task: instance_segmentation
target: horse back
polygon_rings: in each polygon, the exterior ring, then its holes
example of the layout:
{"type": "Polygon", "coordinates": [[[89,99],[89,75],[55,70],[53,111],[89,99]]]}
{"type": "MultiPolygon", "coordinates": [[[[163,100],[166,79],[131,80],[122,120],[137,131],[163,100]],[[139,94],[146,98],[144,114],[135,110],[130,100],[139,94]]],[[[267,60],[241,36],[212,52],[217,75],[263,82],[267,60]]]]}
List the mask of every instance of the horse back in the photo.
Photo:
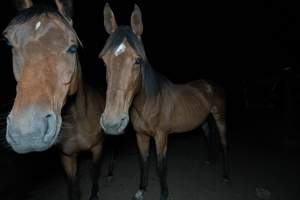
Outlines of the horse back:
{"type": "Polygon", "coordinates": [[[197,89],[199,93],[200,93],[213,105],[219,104],[222,102],[224,102],[225,96],[224,88],[221,87],[215,83],[211,81],[203,79],[199,79],[199,80],[192,81],[187,84],[190,85],[190,86],[197,89]]]}

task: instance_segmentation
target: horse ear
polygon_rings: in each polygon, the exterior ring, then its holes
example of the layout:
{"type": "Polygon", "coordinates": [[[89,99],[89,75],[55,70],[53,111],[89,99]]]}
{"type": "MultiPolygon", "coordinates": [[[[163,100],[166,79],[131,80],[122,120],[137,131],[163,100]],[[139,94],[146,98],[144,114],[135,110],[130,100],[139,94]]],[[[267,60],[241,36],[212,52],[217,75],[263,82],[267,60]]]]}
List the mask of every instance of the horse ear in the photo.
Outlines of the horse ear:
{"type": "Polygon", "coordinates": [[[14,3],[16,7],[16,9],[19,11],[23,11],[21,10],[27,9],[33,6],[33,4],[32,0],[15,0],[14,3]]]}
{"type": "Polygon", "coordinates": [[[117,25],[113,12],[110,7],[108,3],[106,3],[104,9],[103,13],[104,15],[104,25],[105,29],[108,34],[112,34],[117,28],[117,25]]]}
{"type": "Polygon", "coordinates": [[[67,17],[70,21],[73,16],[73,0],[55,0],[55,2],[59,12],[64,16],[67,17]]]}
{"type": "Polygon", "coordinates": [[[143,29],[142,14],[140,9],[135,3],[134,10],[132,13],[131,18],[131,27],[133,31],[137,36],[141,36],[143,32],[143,29]]]}

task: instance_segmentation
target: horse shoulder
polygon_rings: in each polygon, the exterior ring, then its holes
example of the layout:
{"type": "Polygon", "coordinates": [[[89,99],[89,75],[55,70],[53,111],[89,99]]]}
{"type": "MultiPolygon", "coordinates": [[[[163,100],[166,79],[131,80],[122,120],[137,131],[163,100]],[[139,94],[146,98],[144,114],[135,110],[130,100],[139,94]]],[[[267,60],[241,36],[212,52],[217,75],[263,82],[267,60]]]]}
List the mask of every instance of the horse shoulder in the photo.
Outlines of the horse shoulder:
{"type": "Polygon", "coordinates": [[[145,116],[142,116],[142,112],[133,107],[130,112],[130,116],[133,127],[136,132],[145,132],[149,131],[149,126],[148,126],[146,121],[148,120],[143,117],[145,116]]]}
{"type": "Polygon", "coordinates": [[[137,131],[142,132],[146,132],[151,133],[155,132],[157,128],[159,128],[160,123],[158,123],[162,120],[161,117],[161,113],[164,112],[165,108],[163,108],[161,94],[157,94],[159,95],[154,98],[150,99],[151,98],[143,99],[145,100],[137,99],[135,100],[134,105],[131,109],[130,113],[130,117],[134,128],[137,131]]]}

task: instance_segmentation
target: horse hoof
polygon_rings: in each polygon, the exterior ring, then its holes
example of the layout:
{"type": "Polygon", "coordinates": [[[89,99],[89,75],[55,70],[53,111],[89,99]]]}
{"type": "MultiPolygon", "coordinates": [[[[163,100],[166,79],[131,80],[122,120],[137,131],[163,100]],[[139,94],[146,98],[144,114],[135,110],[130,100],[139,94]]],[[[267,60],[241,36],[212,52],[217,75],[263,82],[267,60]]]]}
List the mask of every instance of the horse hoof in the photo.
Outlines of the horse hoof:
{"type": "Polygon", "coordinates": [[[229,184],[231,181],[229,177],[228,176],[224,176],[222,180],[222,183],[225,184],[229,184]]]}
{"type": "Polygon", "coordinates": [[[162,193],[160,197],[160,200],[168,200],[169,193],[167,191],[166,193],[162,193]]]}
{"type": "Polygon", "coordinates": [[[135,200],[144,200],[144,191],[140,190],[138,190],[132,199],[135,200]]]}

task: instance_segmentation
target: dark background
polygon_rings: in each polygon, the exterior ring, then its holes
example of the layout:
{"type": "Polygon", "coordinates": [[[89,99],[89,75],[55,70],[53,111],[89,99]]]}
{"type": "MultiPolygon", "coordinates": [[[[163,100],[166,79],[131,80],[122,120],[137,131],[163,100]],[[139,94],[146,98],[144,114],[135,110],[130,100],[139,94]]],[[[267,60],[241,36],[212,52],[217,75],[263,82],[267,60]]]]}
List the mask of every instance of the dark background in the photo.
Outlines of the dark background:
{"type": "MultiPolygon", "coordinates": [[[[299,104],[300,94],[299,54],[300,50],[300,18],[299,5],[296,0],[252,0],[240,1],[236,0],[222,1],[142,1],[117,0],[109,2],[114,12],[118,24],[129,24],[132,10],[135,2],[139,5],[143,14],[144,32],[142,37],[148,58],[154,69],[158,71],[175,83],[184,83],[191,80],[203,78],[212,80],[224,87],[227,95],[227,107],[228,135],[231,140],[242,140],[274,147],[281,149],[290,148],[294,149],[299,147],[299,120],[296,115],[300,110],[299,104]]],[[[102,48],[108,36],[104,29],[103,22],[103,8],[106,1],[98,0],[81,1],[75,0],[75,7],[74,26],[84,46],[80,51],[80,58],[85,79],[97,88],[105,85],[105,71],[102,61],[98,59],[98,55],[102,48]]],[[[0,123],[2,135],[5,131],[5,117],[11,108],[15,94],[15,82],[12,71],[10,50],[1,43],[0,48],[0,123]]],[[[0,7],[0,31],[2,31],[16,14],[15,10],[11,1],[3,0],[0,7]]]]}
{"type": "MultiPolygon", "coordinates": [[[[135,1],[122,0],[109,2],[115,14],[118,24],[129,24],[134,3],[138,4],[142,10],[144,26],[143,40],[149,60],[153,67],[175,83],[183,83],[196,79],[204,78],[212,80],[226,88],[227,96],[229,125],[233,128],[256,127],[256,121],[260,122],[266,129],[271,128],[262,122],[270,120],[278,120],[283,127],[282,120],[288,121],[291,127],[298,124],[294,114],[298,112],[299,80],[299,60],[300,16],[297,1],[262,0],[242,1],[233,0],[226,1],[135,1]]],[[[74,26],[85,47],[79,51],[85,79],[97,87],[105,86],[105,72],[102,61],[98,59],[98,55],[102,48],[108,36],[103,27],[103,9],[105,1],[75,1],[75,7],[74,26]]],[[[1,43],[0,50],[0,103],[2,107],[12,103],[15,93],[15,83],[12,71],[10,51],[1,43]]],[[[0,15],[0,31],[4,29],[16,13],[11,1],[2,1],[0,15]]]]}

